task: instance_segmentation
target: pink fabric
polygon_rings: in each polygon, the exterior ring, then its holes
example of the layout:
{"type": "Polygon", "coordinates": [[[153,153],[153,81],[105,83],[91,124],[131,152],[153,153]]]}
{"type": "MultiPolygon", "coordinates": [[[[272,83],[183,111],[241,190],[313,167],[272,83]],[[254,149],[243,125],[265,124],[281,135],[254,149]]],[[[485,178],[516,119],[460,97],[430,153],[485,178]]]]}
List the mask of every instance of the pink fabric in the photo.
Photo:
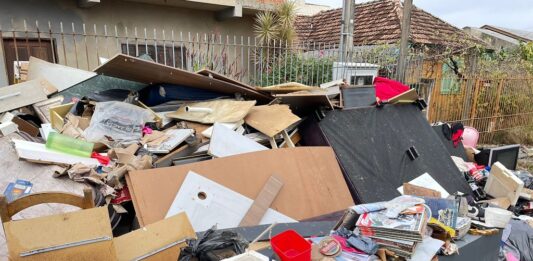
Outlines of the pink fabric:
{"type": "Polygon", "coordinates": [[[152,134],[153,130],[150,128],[145,126],[142,130],[143,134],[152,134]]]}
{"type": "Polygon", "coordinates": [[[385,101],[391,98],[407,91],[410,89],[409,86],[403,84],[397,81],[382,77],[377,77],[374,79],[374,83],[376,96],[379,100],[385,101]]]}

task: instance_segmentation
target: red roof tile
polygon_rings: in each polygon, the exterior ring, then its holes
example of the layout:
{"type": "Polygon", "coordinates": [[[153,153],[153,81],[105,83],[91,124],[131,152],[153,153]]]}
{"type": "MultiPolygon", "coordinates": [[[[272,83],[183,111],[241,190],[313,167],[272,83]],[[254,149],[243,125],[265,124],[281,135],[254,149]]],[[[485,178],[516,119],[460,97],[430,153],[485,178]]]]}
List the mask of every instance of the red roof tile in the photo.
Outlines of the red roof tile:
{"type": "MultiPolygon", "coordinates": [[[[373,45],[399,42],[401,34],[401,19],[403,10],[402,5],[399,0],[378,0],[361,4],[357,4],[355,8],[355,18],[354,41],[354,45],[373,45]]],[[[471,39],[466,33],[423,10],[413,6],[411,17],[411,28],[410,39],[412,43],[423,44],[451,46],[460,46],[465,45],[463,39],[471,39]]],[[[341,25],[342,9],[334,9],[323,11],[313,16],[301,16],[297,17],[295,24],[297,34],[299,41],[306,42],[312,42],[330,44],[339,44],[340,40],[340,29],[341,25]]]]}

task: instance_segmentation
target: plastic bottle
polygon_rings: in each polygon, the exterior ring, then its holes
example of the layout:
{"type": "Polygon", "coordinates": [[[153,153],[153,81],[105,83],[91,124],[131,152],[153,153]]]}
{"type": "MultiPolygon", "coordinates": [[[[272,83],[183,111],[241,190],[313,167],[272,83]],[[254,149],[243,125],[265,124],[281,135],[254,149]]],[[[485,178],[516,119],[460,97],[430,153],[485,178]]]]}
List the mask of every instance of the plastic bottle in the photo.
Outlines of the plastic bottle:
{"type": "Polygon", "coordinates": [[[89,142],[77,139],[61,134],[54,132],[50,132],[46,144],[46,148],[49,149],[62,152],[73,155],[89,158],[93,150],[94,144],[89,142]]]}

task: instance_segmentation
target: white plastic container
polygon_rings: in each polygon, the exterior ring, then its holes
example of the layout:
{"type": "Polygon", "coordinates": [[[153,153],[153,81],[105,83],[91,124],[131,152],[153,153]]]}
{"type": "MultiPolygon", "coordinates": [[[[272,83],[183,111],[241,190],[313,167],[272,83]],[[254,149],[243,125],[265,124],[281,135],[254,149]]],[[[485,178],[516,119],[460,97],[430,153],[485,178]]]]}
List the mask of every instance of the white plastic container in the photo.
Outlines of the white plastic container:
{"type": "Polygon", "coordinates": [[[485,222],[488,226],[501,228],[505,228],[505,227],[509,222],[512,216],[512,212],[502,209],[490,207],[486,208],[485,209],[485,222]]]}

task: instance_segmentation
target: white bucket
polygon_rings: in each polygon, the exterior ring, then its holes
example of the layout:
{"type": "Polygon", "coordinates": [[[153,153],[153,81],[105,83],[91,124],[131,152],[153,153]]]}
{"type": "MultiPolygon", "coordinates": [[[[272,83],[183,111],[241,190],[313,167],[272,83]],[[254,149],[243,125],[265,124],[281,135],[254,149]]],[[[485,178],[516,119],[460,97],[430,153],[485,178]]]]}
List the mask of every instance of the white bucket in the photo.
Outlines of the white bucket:
{"type": "Polygon", "coordinates": [[[501,228],[505,228],[505,227],[509,222],[512,216],[512,212],[502,209],[498,208],[488,207],[489,208],[485,208],[485,222],[488,226],[501,228]]]}

